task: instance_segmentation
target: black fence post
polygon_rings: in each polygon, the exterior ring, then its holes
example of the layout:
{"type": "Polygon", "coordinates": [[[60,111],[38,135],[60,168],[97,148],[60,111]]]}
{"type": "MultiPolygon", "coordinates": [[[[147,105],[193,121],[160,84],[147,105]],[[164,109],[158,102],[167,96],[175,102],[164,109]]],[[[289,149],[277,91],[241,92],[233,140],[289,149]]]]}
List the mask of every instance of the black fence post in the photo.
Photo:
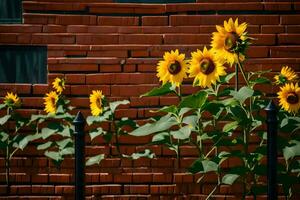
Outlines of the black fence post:
{"type": "Polygon", "coordinates": [[[277,128],[278,124],[277,115],[277,110],[275,105],[273,101],[271,100],[265,110],[267,114],[267,121],[266,119],[267,127],[267,177],[268,191],[267,196],[268,194],[268,200],[277,200],[277,148],[277,128]]]}
{"type": "Polygon", "coordinates": [[[85,120],[81,112],[79,111],[76,116],[73,122],[75,129],[74,135],[75,137],[75,200],[83,200],[85,195],[85,181],[84,183],[85,175],[84,169],[85,165],[85,157],[84,153],[85,149],[85,142],[84,138],[85,136],[84,132],[85,120]]]}

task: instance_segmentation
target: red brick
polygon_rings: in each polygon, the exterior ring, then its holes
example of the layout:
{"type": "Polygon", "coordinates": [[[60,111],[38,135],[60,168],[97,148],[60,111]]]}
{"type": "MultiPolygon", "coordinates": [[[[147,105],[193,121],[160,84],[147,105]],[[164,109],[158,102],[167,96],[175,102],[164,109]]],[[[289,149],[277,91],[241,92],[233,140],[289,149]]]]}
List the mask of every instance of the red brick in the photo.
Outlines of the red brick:
{"type": "Polygon", "coordinates": [[[149,194],[149,186],[147,185],[124,185],[124,193],[127,194],[149,194]]]}
{"type": "Polygon", "coordinates": [[[258,25],[267,24],[272,25],[272,24],[276,25],[279,24],[279,16],[273,15],[258,15],[260,16],[252,15],[221,15],[217,16],[197,15],[192,16],[180,15],[171,15],[170,17],[170,21],[169,25],[174,26],[181,26],[202,25],[223,25],[224,20],[228,20],[230,17],[234,19],[237,18],[239,19],[239,23],[246,22],[253,25],[258,25]]]}
{"type": "Polygon", "coordinates": [[[66,77],[66,83],[69,84],[85,84],[85,78],[86,78],[84,74],[66,74],[65,79],[66,77]]]}
{"type": "Polygon", "coordinates": [[[298,58],[299,56],[300,51],[300,47],[291,46],[293,47],[285,46],[279,46],[275,47],[271,47],[270,54],[271,58],[272,57],[280,58],[278,57],[285,58],[298,58]]]}
{"type": "Polygon", "coordinates": [[[289,25],[290,24],[295,25],[299,25],[300,15],[282,15],[281,18],[281,24],[285,25],[285,24],[289,25]]]}
{"type": "Polygon", "coordinates": [[[133,178],[132,182],[133,180],[133,183],[151,183],[152,181],[152,174],[148,173],[133,173],[132,178],[133,178]]]}
{"type": "Polygon", "coordinates": [[[102,16],[98,17],[98,25],[107,26],[137,26],[139,22],[139,21],[138,17],[117,17],[105,16],[102,16]]]}
{"type": "Polygon", "coordinates": [[[123,50],[114,50],[108,51],[110,50],[105,50],[103,51],[88,51],[88,52],[87,56],[92,57],[118,57],[123,58],[127,57],[127,51],[123,50]]]}
{"type": "Polygon", "coordinates": [[[47,33],[65,33],[66,31],[66,26],[56,25],[44,25],[42,28],[42,32],[47,33]]]}
{"type": "Polygon", "coordinates": [[[205,34],[169,34],[165,34],[164,37],[164,43],[167,44],[209,44],[210,42],[211,35],[205,34]]]}
{"type": "Polygon", "coordinates": [[[131,56],[134,57],[148,57],[149,56],[149,52],[147,51],[135,50],[137,51],[131,51],[131,56]]]}
{"type": "Polygon", "coordinates": [[[122,44],[162,44],[163,37],[161,36],[163,35],[145,34],[133,34],[129,35],[120,35],[119,38],[119,43],[122,44]]]}
{"type": "Polygon", "coordinates": [[[0,27],[0,33],[30,33],[41,32],[42,28],[42,26],[40,25],[19,25],[5,24],[1,24],[0,27]]]}
{"type": "Polygon", "coordinates": [[[31,180],[31,182],[35,184],[40,183],[38,184],[44,183],[48,183],[48,176],[50,175],[46,174],[35,174],[37,175],[32,175],[31,180]]]}
{"type": "Polygon", "coordinates": [[[291,11],[292,9],[292,3],[290,2],[264,2],[264,10],[271,11],[291,11]]]}
{"type": "Polygon", "coordinates": [[[0,43],[17,43],[17,40],[18,34],[12,33],[0,33],[0,43]]]}
{"type": "Polygon", "coordinates": [[[70,175],[66,174],[50,174],[49,177],[49,182],[54,184],[61,183],[69,183],[70,181],[70,175]]]}
{"type": "Polygon", "coordinates": [[[299,33],[300,31],[300,25],[289,25],[287,26],[286,27],[286,32],[289,33],[299,33]]]}
{"type": "Polygon", "coordinates": [[[76,43],[79,44],[95,44],[93,45],[100,44],[117,44],[119,40],[119,36],[115,34],[108,35],[106,34],[99,34],[95,35],[87,34],[81,34],[76,36],[76,43]]]}
{"type": "Polygon", "coordinates": [[[96,64],[49,64],[48,66],[48,70],[51,72],[75,72],[73,71],[80,72],[97,72],[98,70],[98,65],[96,64]]]}
{"type": "Polygon", "coordinates": [[[65,186],[55,186],[55,194],[73,194],[75,190],[74,191],[75,186],[69,186],[63,185],[65,186]]]}
{"type": "Polygon", "coordinates": [[[142,85],[112,85],[111,88],[111,95],[114,96],[120,96],[129,97],[136,96],[136,97],[147,92],[151,89],[153,88],[153,86],[146,84],[148,85],[144,85],[140,84],[142,85]]]}
{"type": "Polygon", "coordinates": [[[75,37],[74,35],[64,34],[56,34],[54,35],[43,33],[44,34],[40,33],[42,34],[33,34],[32,37],[31,43],[36,44],[59,44],[57,43],[66,44],[71,44],[75,43],[75,37]]]}
{"type": "Polygon", "coordinates": [[[120,72],[122,71],[122,67],[119,65],[100,65],[99,70],[100,68],[100,72],[120,72]]]}
{"type": "Polygon", "coordinates": [[[105,96],[106,95],[110,95],[110,87],[106,85],[88,86],[90,85],[72,85],[71,88],[71,94],[74,95],[88,95],[92,93],[92,90],[102,90],[105,96]]]}
{"type": "Polygon", "coordinates": [[[45,194],[52,195],[54,192],[54,188],[55,190],[54,186],[40,185],[36,185],[32,186],[32,194],[36,194],[40,195],[45,194]]]}
{"type": "Polygon", "coordinates": [[[31,84],[18,84],[0,83],[0,95],[6,95],[7,92],[13,92],[19,94],[30,94],[31,92],[31,84]]]}
{"type": "Polygon", "coordinates": [[[288,44],[293,45],[300,44],[300,34],[279,34],[278,37],[278,42],[280,45],[283,44],[288,44]]]}
{"type": "Polygon", "coordinates": [[[55,15],[51,15],[37,14],[25,13],[23,14],[24,20],[24,24],[47,24],[51,22],[54,22],[55,20],[55,15]]]}
{"type": "Polygon", "coordinates": [[[145,26],[167,26],[168,24],[168,17],[166,16],[143,16],[142,19],[142,25],[145,26]]]}
{"type": "Polygon", "coordinates": [[[253,44],[256,45],[275,45],[276,43],[276,35],[272,34],[251,34],[253,35],[249,35],[252,37],[256,39],[256,40],[253,41],[253,44]]]}
{"type": "Polygon", "coordinates": [[[56,18],[55,24],[66,25],[77,25],[75,24],[84,25],[96,25],[97,23],[97,17],[95,16],[87,16],[81,15],[83,16],[77,15],[79,16],[73,15],[58,15],[56,18]]]}
{"type": "Polygon", "coordinates": [[[276,25],[262,25],[261,28],[261,33],[273,34],[278,33],[283,33],[285,32],[285,28],[284,26],[276,25]]]}
{"type": "Polygon", "coordinates": [[[132,174],[115,174],[113,179],[114,183],[131,183],[132,181],[132,174]]]}

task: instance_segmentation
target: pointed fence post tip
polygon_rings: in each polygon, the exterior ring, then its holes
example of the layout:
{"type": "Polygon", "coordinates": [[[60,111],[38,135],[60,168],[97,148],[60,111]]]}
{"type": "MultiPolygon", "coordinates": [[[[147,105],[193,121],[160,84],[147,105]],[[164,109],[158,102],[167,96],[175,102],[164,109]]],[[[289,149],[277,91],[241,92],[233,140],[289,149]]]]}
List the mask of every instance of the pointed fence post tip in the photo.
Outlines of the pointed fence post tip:
{"type": "Polygon", "coordinates": [[[75,127],[75,133],[73,134],[84,134],[83,131],[85,125],[85,121],[84,117],[80,111],[79,111],[76,116],[74,120],[73,119],[73,123],[75,127]]]}

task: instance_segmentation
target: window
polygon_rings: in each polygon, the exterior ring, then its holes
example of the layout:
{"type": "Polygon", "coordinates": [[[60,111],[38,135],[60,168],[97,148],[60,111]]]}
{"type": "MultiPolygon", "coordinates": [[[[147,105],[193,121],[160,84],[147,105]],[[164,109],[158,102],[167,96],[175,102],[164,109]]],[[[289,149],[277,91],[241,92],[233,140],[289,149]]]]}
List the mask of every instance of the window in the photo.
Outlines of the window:
{"type": "Polygon", "coordinates": [[[0,83],[31,83],[33,84],[38,83],[47,83],[47,48],[39,46],[0,46],[0,83]]]}
{"type": "Polygon", "coordinates": [[[196,2],[196,0],[115,0],[115,2],[126,3],[189,3],[196,2]]]}
{"type": "Polygon", "coordinates": [[[22,23],[22,0],[0,0],[0,23],[22,23]]]}

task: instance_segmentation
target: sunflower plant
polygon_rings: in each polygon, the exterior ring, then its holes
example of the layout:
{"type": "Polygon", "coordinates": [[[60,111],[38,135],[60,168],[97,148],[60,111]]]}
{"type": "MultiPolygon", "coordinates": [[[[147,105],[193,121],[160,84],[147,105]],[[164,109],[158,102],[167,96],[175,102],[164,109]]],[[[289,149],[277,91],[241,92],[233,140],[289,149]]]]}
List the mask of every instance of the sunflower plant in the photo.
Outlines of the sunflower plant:
{"type": "MultiPolygon", "coordinates": [[[[206,199],[210,199],[220,185],[231,185],[235,184],[242,185],[241,199],[245,199],[249,195],[253,195],[255,200],[259,194],[266,193],[266,184],[262,181],[266,173],[266,166],[263,159],[266,155],[266,132],[263,126],[266,120],[263,111],[269,100],[263,92],[258,89],[264,84],[270,85],[273,83],[264,75],[271,71],[246,72],[243,66],[247,56],[245,52],[253,39],[249,37],[246,31],[247,27],[246,23],[239,24],[238,19],[224,21],[224,26],[216,26],[217,31],[212,34],[211,49],[205,47],[192,53],[189,59],[177,50],[165,53],[162,60],[157,63],[157,76],[162,83],[160,87],[153,89],[140,97],[159,96],[174,94],[179,98],[179,104],[166,106],[152,112],[158,112],[159,116],[150,118],[146,124],[140,126],[128,134],[135,136],[153,135],[151,144],[161,144],[176,152],[179,167],[180,160],[180,145],[194,145],[198,150],[199,158],[187,169],[191,174],[202,174],[197,182],[201,183],[204,177],[211,173],[216,175],[215,186],[206,199]],[[198,92],[185,96],[180,92],[182,84],[186,77],[193,78],[193,87],[200,87],[198,92]],[[245,85],[239,85],[238,72],[242,73],[245,85]],[[226,66],[235,66],[235,73],[229,73],[226,66]],[[236,82],[235,87],[230,87],[231,79],[235,77],[236,82]],[[238,160],[238,163],[231,164],[231,160],[238,160]],[[253,148],[253,139],[257,144],[253,148]]],[[[293,130],[299,130],[300,119],[294,115],[299,114],[300,101],[299,88],[298,84],[292,83],[281,88],[279,94],[280,104],[285,111],[284,120],[284,125],[290,127],[289,119],[297,122],[293,130]],[[294,114],[293,118],[287,114],[294,114]]],[[[276,83],[296,80],[297,76],[290,69],[283,69],[282,74],[275,78],[276,83]]],[[[288,148],[283,152],[289,152],[291,147],[298,150],[298,143],[286,138],[287,142],[283,149],[288,148]]],[[[299,154],[295,153],[288,156],[289,162],[299,154]]],[[[292,168],[284,168],[290,170],[291,173],[292,168]]],[[[295,161],[298,165],[300,161],[295,161]]]]}
{"type": "Polygon", "coordinates": [[[0,104],[0,110],[6,113],[0,117],[0,149],[5,156],[6,181],[8,186],[7,191],[9,191],[10,181],[10,163],[12,159],[16,152],[20,150],[24,150],[30,141],[32,141],[35,137],[32,135],[25,133],[24,127],[27,125],[28,119],[21,116],[18,112],[18,110],[21,106],[21,100],[18,95],[11,92],[8,92],[4,98],[3,104],[0,104]]]}
{"type": "MultiPolygon", "coordinates": [[[[134,153],[131,155],[123,155],[120,149],[119,138],[122,135],[127,135],[128,131],[136,128],[136,124],[133,120],[126,117],[118,119],[115,114],[118,107],[122,105],[126,105],[130,103],[128,100],[117,101],[109,102],[101,90],[93,90],[89,97],[90,103],[90,110],[92,115],[86,118],[87,124],[91,127],[89,133],[90,138],[93,143],[98,137],[102,137],[112,148],[115,144],[118,156],[121,158],[137,159],[141,157],[153,157],[153,154],[148,150],[138,153],[134,153]],[[108,128],[104,128],[106,123],[107,126],[108,124],[108,128]]],[[[96,164],[100,164],[101,160],[102,160],[107,156],[113,156],[111,155],[97,154],[97,155],[89,157],[87,161],[86,160],[86,165],[89,166],[96,164]]]]}
{"type": "Polygon", "coordinates": [[[279,127],[280,133],[278,137],[280,141],[279,146],[279,151],[283,154],[284,162],[279,164],[278,169],[279,178],[278,179],[280,184],[282,184],[283,190],[288,200],[293,198],[294,185],[300,183],[299,179],[300,175],[300,160],[296,158],[300,156],[300,85],[298,74],[293,71],[293,69],[287,66],[284,66],[279,74],[274,77],[276,84],[280,86],[278,93],[277,92],[280,107],[279,114],[279,127]]]}
{"type": "Polygon", "coordinates": [[[28,125],[35,130],[35,134],[37,146],[37,150],[44,151],[44,155],[52,160],[55,164],[59,165],[63,161],[65,156],[74,154],[74,149],[72,135],[74,131],[73,121],[75,116],[69,113],[74,108],[68,104],[71,102],[66,98],[63,92],[65,89],[65,80],[61,78],[57,78],[52,82],[53,90],[45,94],[44,101],[44,113],[36,115],[32,115],[28,125]]]}

